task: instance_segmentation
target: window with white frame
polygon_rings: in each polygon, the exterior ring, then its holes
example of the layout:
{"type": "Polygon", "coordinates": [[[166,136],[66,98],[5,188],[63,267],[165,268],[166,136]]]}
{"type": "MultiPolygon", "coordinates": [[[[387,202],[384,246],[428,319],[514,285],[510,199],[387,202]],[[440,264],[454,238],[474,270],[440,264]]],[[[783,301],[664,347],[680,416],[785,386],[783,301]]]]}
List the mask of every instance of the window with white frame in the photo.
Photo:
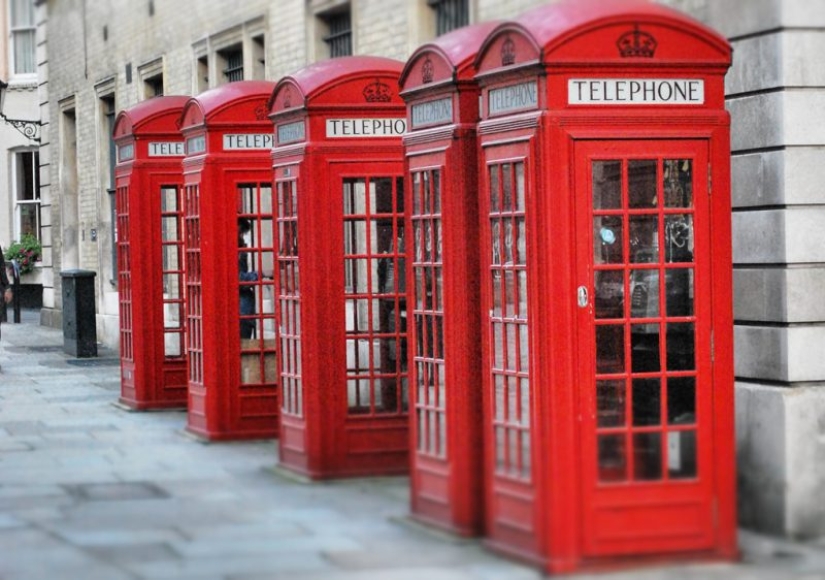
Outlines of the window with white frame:
{"type": "Polygon", "coordinates": [[[35,9],[33,0],[9,0],[10,60],[11,71],[12,75],[36,75],[35,9]]]}
{"type": "Polygon", "coordinates": [[[15,237],[20,240],[26,234],[30,234],[41,240],[39,169],[39,152],[35,151],[18,151],[13,153],[12,172],[12,184],[15,203],[15,237]]]}

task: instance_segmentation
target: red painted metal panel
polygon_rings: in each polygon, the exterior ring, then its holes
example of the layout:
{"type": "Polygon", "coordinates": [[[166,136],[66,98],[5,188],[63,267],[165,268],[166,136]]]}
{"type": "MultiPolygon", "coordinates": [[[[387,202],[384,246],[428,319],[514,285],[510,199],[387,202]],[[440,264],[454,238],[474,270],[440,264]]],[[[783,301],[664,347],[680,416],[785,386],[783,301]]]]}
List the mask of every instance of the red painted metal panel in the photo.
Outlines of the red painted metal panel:
{"type": "Polygon", "coordinates": [[[276,143],[272,156],[277,204],[278,307],[277,312],[279,377],[283,391],[281,409],[284,434],[279,443],[281,466],[311,478],[404,473],[408,468],[407,338],[404,278],[406,255],[401,137],[406,127],[397,85],[402,63],[378,57],[345,57],[317,63],[280,80],[269,101],[270,116],[275,126],[276,143]]]}
{"type": "Polygon", "coordinates": [[[411,507],[413,519],[465,536],[478,535],[482,529],[482,446],[480,348],[478,242],[478,190],[476,124],[478,120],[478,88],[474,80],[473,58],[482,40],[496,25],[495,21],[455,30],[417,49],[405,67],[401,83],[411,129],[406,138],[408,228],[412,233],[413,258],[408,276],[415,282],[408,287],[411,310],[412,403],[415,411],[412,423],[412,458],[411,507]]]}
{"type": "Polygon", "coordinates": [[[117,148],[116,191],[118,238],[118,285],[120,296],[121,374],[121,404],[140,410],[186,406],[186,357],[182,347],[183,323],[181,228],[182,139],[177,123],[187,97],[167,96],[146,101],[120,113],[115,124],[114,135],[117,148]]]}
{"type": "Polygon", "coordinates": [[[724,76],[730,64],[730,47],[720,35],[666,7],[646,2],[565,2],[539,7],[491,31],[474,61],[481,93],[480,149],[481,241],[486,544],[557,572],[608,565],[628,557],[736,557],[731,346],[732,335],[729,164],[729,118],[724,109],[724,76]],[[613,179],[613,193],[593,202],[593,191],[613,179]],[[523,264],[517,231],[525,224],[523,264]],[[674,201],[689,188],[691,203],[674,201]],[[523,186],[524,204],[517,203],[523,186]]]}
{"type": "Polygon", "coordinates": [[[190,406],[187,429],[197,436],[212,440],[267,438],[278,436],[278,384],[276,366],[274,270],[275,266],[273,190],[270,163],[272,127],[266,116],[266,103],[275,84],[259,81],[240,81],[211,90],[189,100],[181,114],[182,132],[187,146],[184,167],[185,199],[187,331],[190,406]]]}

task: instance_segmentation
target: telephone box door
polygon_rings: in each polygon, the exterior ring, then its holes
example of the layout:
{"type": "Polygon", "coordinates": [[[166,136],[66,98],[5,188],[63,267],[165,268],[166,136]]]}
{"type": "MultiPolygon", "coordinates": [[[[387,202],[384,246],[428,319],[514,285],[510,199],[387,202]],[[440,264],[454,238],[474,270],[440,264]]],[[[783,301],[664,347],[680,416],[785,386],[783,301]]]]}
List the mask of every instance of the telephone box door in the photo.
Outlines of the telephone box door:
{"type": "Polygon", "coordinates": [[[575,147],[575,170],[577,241],[577,276],[578,328],[579,400],[581,405],[584,547],[585,556],[598,556],[710,549],[715,541],[712,407],[713,403],[711,309],[711,233],[709,223],[708,142],[703,140],[663,141],[626,140],[620,141],[578,141],[575,147]]]}
{"type": "Polygon", "coordinates": [[[358,166],[350,166],[332,174],[333,191],[341,191],[339,201],[331,207],[343,208],[343,309],[345,356],[340,358],[340,372],[346,386],[345,461],[351,466],[346,469],[369,469],[381,472],[400,472],[408,470],[408,386],[406,313],[404,203],[402,167],[400,163],[373,162],[358,166]]]}

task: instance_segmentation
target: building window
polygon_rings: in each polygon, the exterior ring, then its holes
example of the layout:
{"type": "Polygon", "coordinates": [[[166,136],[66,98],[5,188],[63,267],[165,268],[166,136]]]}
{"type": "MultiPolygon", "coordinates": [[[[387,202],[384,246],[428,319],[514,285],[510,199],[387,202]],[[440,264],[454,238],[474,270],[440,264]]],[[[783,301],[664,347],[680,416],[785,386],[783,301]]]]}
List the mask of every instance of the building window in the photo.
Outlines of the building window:
{"type": "Polygon", "coordinates": [[[36,73],[35,41],[35,19],[34,2],[30,0],[10,0],[9,4],[10,10],[10,39],[12,75],[32,75],[36,73]]]}
{"type": "Polygon", "coordinates": [[[252,64],[253,68],[253,73],[252,78],[258,80],[264,80],[266,77],[266,63],[265,40],[264,35],[260,35],[253,38],[251,43],[253,60],[252,64]]]}
{"type": "Polygon", "coordinates": [[[142,94],[138,96],[142,100],[147,99],[164,94],[164,63],[163,58],[159,58],[152,61],[142,64],[138,68],[138,76],[141,82],[142,94]]]}
{"type": "Polygon", "coordinates": [[[116,146],[113,135],[116,118],[115,100],[114,95],[106,95],[100,98],[100,109],[102,120],[102,126],[106,151],[108,157],[107,161],[108,175],[104,175],[109,204],[109,217],[111,226],[111,258],[110,283],[116,285],[118,276],[117,269],[117,231],[115,175],[116,153],[116,146]]]}
{"type": "Polygon", "coordinates": [[[436,35],[439,36],[446,33],[469,24],[469,0],[428,0],[428,3],[435,12],[436,24],[436,35]]]}
{"type": "Polygon", "coordinates": [[[241,44],[219,51],[217,54],[220,62],[223,75],[226,82],[234,82],[244,80],[243,52],[241,44]]]}
{"type": "Polygon", "coordinates": [[[328,47],[329,57],[333,58],[343,56],[347,56],[352,54],[352,34],[351,19],[349,7],[342,11],[338,11],[318,16],[327,27],[328,33],[322,38],[328,47]]]}
{"type": "Polygon", "coordinates": [[[164,93],[164,83],[162,74],[154,77],[144,79],[145,91],[146,98],[151,98],[157,96],[162,96],[164,93]]]}
{"type": "Polygon", "coordinates": [[[13,153],[13,181],[15,205],[17,238],[21,239],[25,234],[30,234],[41,240],[39,169],[39,155],[37,151],[22,151],[13,153]]]}

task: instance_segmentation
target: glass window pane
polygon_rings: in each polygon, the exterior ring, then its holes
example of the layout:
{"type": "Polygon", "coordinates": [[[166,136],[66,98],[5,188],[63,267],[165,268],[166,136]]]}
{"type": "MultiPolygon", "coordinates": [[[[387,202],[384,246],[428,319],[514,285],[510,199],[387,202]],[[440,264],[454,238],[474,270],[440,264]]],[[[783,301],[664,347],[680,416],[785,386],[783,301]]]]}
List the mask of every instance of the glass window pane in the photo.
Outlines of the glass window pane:
{"type": "Polygon", "coordinates": [[[667,369],[672,371],[675,370],[695,370],[694,323],[669,323],[667,326],[667,335],[666,339],[667,353],[667,369]]]}
{"type": "Polygon", "coordinates": [[[660,359],[660,346],[659,324],[635,324],[631,326],[631,366],[632,372],[638,373],[645,372],[655,372],[659,371],[661,366],[660,359]]]}
{"type": "Polygon", "coordinates": [[[600,435],[597,442],[598,448],[598,479],[602,482],[612,482],[627,480],[627,473],[625,441],[624,435],[600,435]]]}
{"type": "Polygon", "coordinates": [[[637,433],[633,435],[634,457],[634,480],[657,480],[662,478],[662,460],[661,437],[661,433],[637,433]]]}
{"type": "Polygon", "coordinates": [[[663,172],[665,207],[686,208],[692,207],[693,165],[691,159],[683,159],[667,160],[663,160],[663,172]]]}
{"type": "Polygon", "coordinates": [[[694,312],[694,305],[693,270],[689,268],[671,269],[666,270],[666,314],[671,317],[684,316],[692,316],[694,312]]]}
{"type": "Polygon", "coordinates": [[[597,423],[597,427],[617,427],[625,425],[625,382],[622,380],[612,380],[608,381],[596,381],[597,423]]]}
{"type": "Polygon", "coordinates": [[[519,212],[524,212],[526,208],[525,201],[525,190],[524,167],[524,162],[514,163],[516,178],[516,206],[515,210],[519,212]]]}
{"type": "Polygon", "coordinates": [[[624,272],[621,270],[613,270],[605,271],[595,271],[595,299],[594,301],[596,318],[618,318],[623,317],[624,309],[624,272]]]}
{"type": "Polygon", "coordinates": [[[668,474],[670,478],[677,479],[694,478],[697,474],[696,445],[696,431],[673,431],[668,433],[668,474]]]}
{"type": "Polygon", "coordinates": [[[500,190],[499,175],[499,166],[494,165],[489,167],[490,191],[490,212],[494,213],[500,211],[500,195],[499,188],[500,190]]]}
{"type": "Polygon", "coordinates": [[[667,379],[668,390],[667,391],[668,423],[677,425],[692,424],[696,422],[696,390],[695,377],[672,377],[667,379]]]}
{"type": "Polygon", "coordinates": [[[632,404],[633,426],[644,426],[657,425],[661,424],[661,394],[660,379],[633,379],[632,384],[632,404]]]}
{"type": "Polygon", "coordinates": [[[636,318],[657,318],[659,315],[659,270],[654,270],[648,269],[631,270],[630,278],[631,310],[631,317],[636,318]]]}
{"type": "Polygon", "coordinates": [[[659,242],[658,237],[658,216],[631,216],[629,233],[630,243],[630,262],[635,263],[653,263],[658,262],[659,258],[658,251],[659,242]]]}
{"type": "Polygon", "coordinates": [[[593,229],[594,243],[594,264],[618,264],[624,262],[623,243],[623,229],[622,218],[618,216],[604,216],[600,217],[594,217],[593,229]]]}
{"type": "Polygon", "coordinates": [[[512,175],[511,164],[507,163],[502,165],[502,211],[509,212],[514,209],[512,175]]]}
{"type": "Polygon", "coordinates": [[[657,162],[654,160],[630,160],[628,163],[628,186],[629,208],[653,208],[657,206],[657,162]]]}
{"type": "Polygon", "coordinates": [[[665,217],[665,261],[669,263],[684,262],[693,262],[693,257],[694,240],[693,231],[693,220],[691,215],[669,215],[665,217]]]}
{"type": "Polygon", "coordinates": [[[596,327],[596,339],[597,359],[596,363],[597,373],[616,373],[623,372],[625,367],[624,358],[625,354],[624,349],[624,325],[601,325],[596,327]]]}
{"type": "Polygon", "coordinates": [[[621,161],[596,161],[592,163],[593,199],[593,210],[606,209],[617,209],[621,208],[621,161]]]}

